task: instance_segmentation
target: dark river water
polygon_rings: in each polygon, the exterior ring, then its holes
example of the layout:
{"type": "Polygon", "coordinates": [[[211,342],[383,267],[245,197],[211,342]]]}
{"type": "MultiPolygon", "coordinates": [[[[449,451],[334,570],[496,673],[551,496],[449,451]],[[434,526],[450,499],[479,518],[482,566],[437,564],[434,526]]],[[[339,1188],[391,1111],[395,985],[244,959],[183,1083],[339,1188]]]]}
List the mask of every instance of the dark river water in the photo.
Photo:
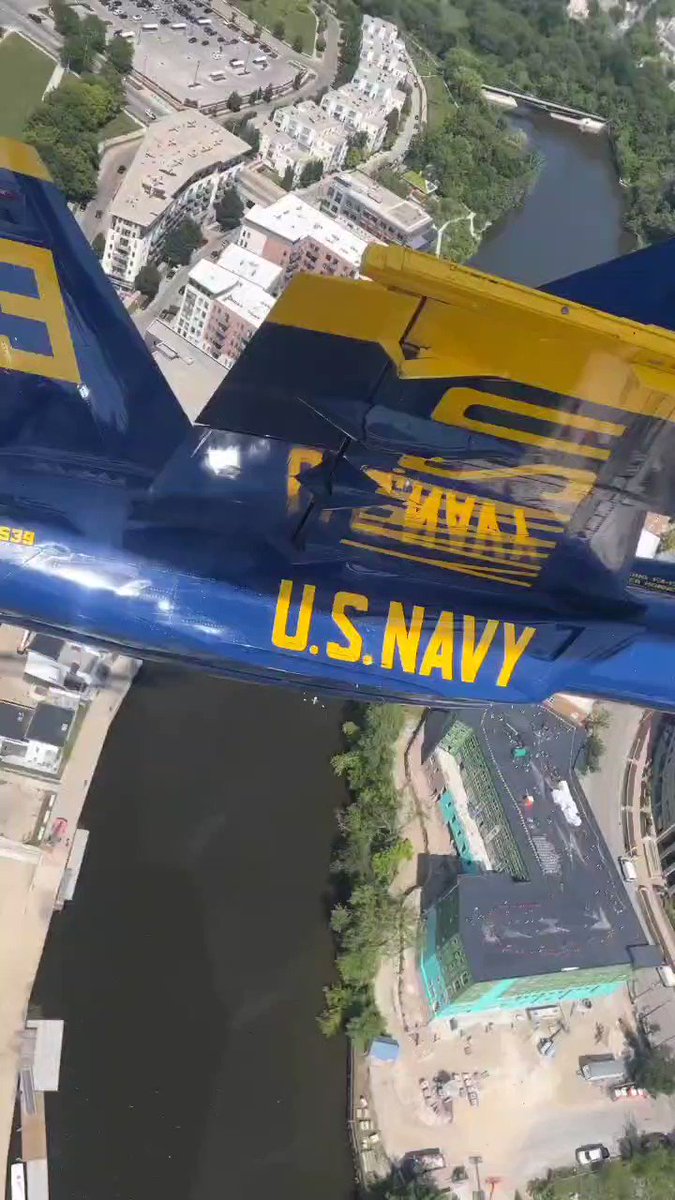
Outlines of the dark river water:
{"type": "Polygon", "coordinates": [[[574,127],[541,114],[517,115],[511,120],[514,126],[523,130],[544,157],[544,164],[534,187],[522,204],[487,232],[472,265],[494,274],[536,286],[608,260],[630,249],[633,242],[621,229],[622,197],[606,136],[581,133],[574,127]]]}
{"type": "MultiPolygon", "coordinates": [[[[345,1044],[321,1038],[315,1020],[333,965],[326,919],[329,857],[342,790],[329,765],[338,746],[342,708],[316,705],[296,693],[236,684],[152,666],[145,669],[113,725],[82,818],[92,834],[75,901],[54,919],[34,996],[46,1015],[66,1019],[60,1091],[48,1103],[52,1200],[350,1200],[352,1173],[345,1132],[345,1044]]],[[[491,230],[474,262],[486,270],[532,283],[542,282],[616,255],[621,249],[621,197],[605,141],[544,118],[523,121],[547,160],[536,186],[521,208],[491,230]]]]}

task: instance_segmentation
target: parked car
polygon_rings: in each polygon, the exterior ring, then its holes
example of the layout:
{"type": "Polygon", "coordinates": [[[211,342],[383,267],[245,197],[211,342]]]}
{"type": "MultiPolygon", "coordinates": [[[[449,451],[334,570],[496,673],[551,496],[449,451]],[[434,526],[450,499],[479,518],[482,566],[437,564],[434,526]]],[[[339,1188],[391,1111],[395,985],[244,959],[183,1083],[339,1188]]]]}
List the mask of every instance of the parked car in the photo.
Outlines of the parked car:
{"type": "Polygon", "coordinates": [[[610,1092],[613,1100],[632,1099],[638,1098],[647,1099],[649,1094],[646,1089],[630,1084],[626,1084],[613,1087],[610,1092]]]}
{"type": "Polygon", "coordinates": [[[117,169],[117,173],[119,174],[123,174],[126,170],[126,166],[124,165],[120,165],[117,169]]]}
{"type": "Polygon", "coordinates": [[[189,44],[194,44],[196,43],[198,39],[197,38],[193,36],[188,39],[189,44]]]}
{"type": "Polygon", "coordinates": [[[551,1058],[555,1056],[556,1052],[556,1044],[552,1037],[544,1037],[538,1042],[537,1047],[538,1051],[542,1056],[551,1058]]]}
{"type": "Polygon", "coordinates": [[[610,1158],[610,1151],[603,1145],[599,1143],[576,1148],[575,1155],[577,1162],[581,1165],[591,1165],[603,1162],[610,1158]]]}

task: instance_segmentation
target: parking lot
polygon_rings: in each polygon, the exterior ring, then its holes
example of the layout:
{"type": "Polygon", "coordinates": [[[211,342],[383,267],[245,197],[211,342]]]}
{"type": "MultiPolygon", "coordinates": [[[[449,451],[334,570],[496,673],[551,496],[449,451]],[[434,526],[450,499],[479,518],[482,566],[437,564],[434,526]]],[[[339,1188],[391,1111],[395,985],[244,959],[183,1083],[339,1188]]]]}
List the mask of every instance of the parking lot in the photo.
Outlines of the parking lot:
{"type": "Polygon", "coordinates": [[[182,103],[190,103],[199,108],[226,101],[234,90],[245,99],[259,91],[263,93],[270,89],[269,99],[280,89],[288,89],[296,76],[303,68],[290,49],[285,55],[279,43],[242,33],[233,23],[214,13],[204,0],[91,0],[89,7],[107,22],[110,30],[134,42],[134,68],[158,87],[169,93],[182,103]]]}

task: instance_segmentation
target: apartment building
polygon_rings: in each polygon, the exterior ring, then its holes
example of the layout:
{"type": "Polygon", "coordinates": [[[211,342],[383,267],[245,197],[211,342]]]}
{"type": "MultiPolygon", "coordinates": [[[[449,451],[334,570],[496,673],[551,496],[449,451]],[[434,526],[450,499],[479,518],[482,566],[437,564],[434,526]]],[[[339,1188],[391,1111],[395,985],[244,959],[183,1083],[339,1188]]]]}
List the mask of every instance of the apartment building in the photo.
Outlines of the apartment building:
{"type": "Polygon", "coordinates": [[[274,304],[274,299],[263,287],[217,263],[205,259],[198,262],[190,273],[175,324],[176,332],[230,369],[274,304]]]}
{"type": "Polygon", "coordinates": [[[282,178],[288,166],[294,170],[294,183],[299,179],[304,164],[312,160],[320,160],[326,173],[342,168],[344,164],[348,148],[349,135],[344,126],[312,101],[304,101],[294,106],[277,109],[270,121],[266,121],[261,128],[260,154],[263,158],[282,178]]]}
{"type": "Polygon", "coordinates": [[[373,100],[352,84],[348,84],[335,91],[326,92],[321,101],[321,107],[324,112],[343,126],[348,136],[362,132],[366,134],[366,150],[370,153],[374,153],[381,148],[387,131],[387,117],[390,110],[395,107],[400,111],[404,101],[404,92],[399,92],[399,99],[396,104],[392,101],[389,107],[379,100],[373,100]]]}
{"type": "Polygon", "coordinates": [[[362,24],[362,41],[358,72],[371,68],[387,73],[395,86],[404,83],[408,74],[408,59],[404,41],[399,35],[398,28],[392,23],[382,19],[365,15],[362,24]]]}
{"type": "Polygon", "coordinates": [[[431,245],[436,235],[436,229],[431,217],[422,206],[409,199],[404,199],[358,170],[337,175],[328,182],[323,204],[329,214],[356,225],[373,239],[403,245],[416,250],[425,250],[431,245]]]}
{"type": "Polygon", "coordinates": [[[104,270],[119,283],[131,287],[139,270],[147,261],[161,258],[162,243],[168,232],[181,220],[188,217],[200,223],[205,219],[221,188],[229,181],[251,149],[246,143],[197,110],[188,110],[159,119],[151,124],[139,150],[124,176],[110,207],[110,221],[102,263],[104,270]]]}
{"type": "Polygon", "coordinates": [[[254,206],[245,216],[239,235],[239,245],[280,266],[283,270],[282,287],[299,271],[320,274],[353,277],[359,274],[361,259],[370,240],[346,228],[325,213],[318,211],[296,196],[288,195],[268,207],[254,206]]]}
{"type": "Polygon", "coordinates": [[[280,132],[272,122],[266,120],[260,128],[260,138],[259,153],[263,163],[276,173],[280,180],[284,180],[289,169],[292,173],[292,186],[298,185],[304,166],[313,161],[314,155],[309,151],[301,147],[289,134],[280,132]]]}

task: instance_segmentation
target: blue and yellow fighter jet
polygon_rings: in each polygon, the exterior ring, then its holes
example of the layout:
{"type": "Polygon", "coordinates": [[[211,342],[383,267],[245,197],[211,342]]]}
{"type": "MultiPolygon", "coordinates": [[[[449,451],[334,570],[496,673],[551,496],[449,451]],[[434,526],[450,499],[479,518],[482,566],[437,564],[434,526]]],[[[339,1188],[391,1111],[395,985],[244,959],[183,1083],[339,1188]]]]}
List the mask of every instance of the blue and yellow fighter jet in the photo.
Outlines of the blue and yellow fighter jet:
{"type": "Polygon", "coordinates": [[[230,675],[367,698],[390,698],[440,706],[462,700],[539,701],[559,689],[675,708],[675,566],[633,558],[647,511],[675,515],[675,245],[669,242],[535,291],[397,247],[370,246],[359,281],[303,275],[293,280],[194,426],[183,413],[33,149],[0,139],[0,616],[7,621],[152,658],[176,660],[230,675]]]}

